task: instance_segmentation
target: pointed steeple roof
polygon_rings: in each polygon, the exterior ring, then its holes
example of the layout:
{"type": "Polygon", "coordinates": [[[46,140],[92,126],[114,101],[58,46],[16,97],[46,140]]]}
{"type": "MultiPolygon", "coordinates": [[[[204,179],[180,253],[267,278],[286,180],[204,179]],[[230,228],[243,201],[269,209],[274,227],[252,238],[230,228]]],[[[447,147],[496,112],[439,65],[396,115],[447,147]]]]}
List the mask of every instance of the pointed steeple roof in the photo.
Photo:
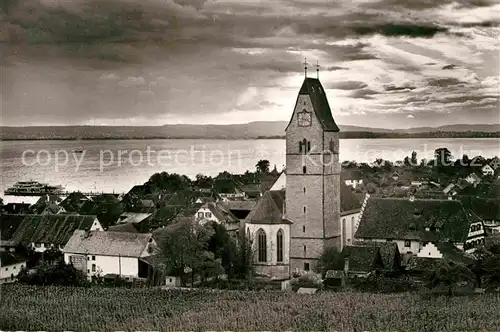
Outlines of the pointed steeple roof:
{"type": "Polygon", "coordinates": [[[339,132],[340,130],[336,124],[333,118],[329,105],[326,94],[321,83],[319,79],[315,78],[308,78],[306,77],[300,90],[298,95],[309,95],[316,115],[325,131],[330,131],[339,132]]]}

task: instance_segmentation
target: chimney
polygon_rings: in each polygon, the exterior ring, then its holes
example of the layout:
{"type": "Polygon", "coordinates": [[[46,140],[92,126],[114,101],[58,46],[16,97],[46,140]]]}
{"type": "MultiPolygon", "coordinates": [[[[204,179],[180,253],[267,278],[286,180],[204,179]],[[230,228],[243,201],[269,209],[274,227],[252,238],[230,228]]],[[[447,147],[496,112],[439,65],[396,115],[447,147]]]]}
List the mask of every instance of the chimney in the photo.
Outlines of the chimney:
{"type": "Polygon", "coordinates": [[[345,258],[344,263],[344,272],[346,275],[349,271],[349,258],[345,258]]]}

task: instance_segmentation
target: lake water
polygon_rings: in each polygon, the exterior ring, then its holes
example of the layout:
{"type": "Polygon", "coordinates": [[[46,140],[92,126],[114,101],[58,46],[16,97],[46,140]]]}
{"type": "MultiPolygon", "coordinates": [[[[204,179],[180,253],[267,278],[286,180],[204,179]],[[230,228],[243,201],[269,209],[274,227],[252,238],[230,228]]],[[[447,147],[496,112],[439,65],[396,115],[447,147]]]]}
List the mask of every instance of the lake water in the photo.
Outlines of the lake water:
{"type": "MultiPolygon", "coordinates": [[[[116,192],[126,192],[134,185],[144,183],[153,173],[164,171],[183,174],[192,177],[199,173],[214,175],[225,170],[234,173],[241,173],[247,170],[254,170],[256,162],[260,159],[267,159],[280,170],[285,163],[285,140],[273,140],[101,140],[79,141],[0,141],[0,155],[2,179],[0,188],[2,192],[17,181],[30,179],[51,184],[61,184],[69,190],[116,192]],[[78,154],[74,151],[83,149],[83,153],[78,154]]],[[[370,162],[378,158],[395,161],[400,160],[416,151],[419,159],[433,157],[433,153],[436,148],[447,147],[455,157],[481,155],[485,157],[492,157],[499,154],[499,139],[492,138],[462,139],[343,139],[340,143],[340,160],[354,160],[360,162],[370,162]]],[[[5,201],[19,201],[20,198],[4,197],[5,201]]]]}

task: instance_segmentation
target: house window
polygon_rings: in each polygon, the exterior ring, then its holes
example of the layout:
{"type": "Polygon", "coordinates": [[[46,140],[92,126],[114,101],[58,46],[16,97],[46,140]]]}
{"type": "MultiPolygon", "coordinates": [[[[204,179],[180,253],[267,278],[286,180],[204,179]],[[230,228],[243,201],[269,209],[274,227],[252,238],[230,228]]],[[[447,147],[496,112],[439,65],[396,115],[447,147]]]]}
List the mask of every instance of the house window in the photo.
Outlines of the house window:
{"type": "Polygon", "coordinates": [[[305,271],[309,271],[310,270],[309,263],[304,263],[304,269],[305,271]]]}
{"type": "Polygon", "coordinates": [[[203,212],[198,212],[198,217],[199,219],[203,218],[204,214],[203,212]]]}
{"type": "Polygon", "coordinates": [[[303,166],[303,174],[306,174],[306,166],[303,166]]]}
{"type": "Polygon", "coordinates": [[[304,254],[304,258],[306,255],[306,250],[307,252],[306,245],[303,246],[304,254]]]}
{"type": "Polygon", "coordinates": [[[299,143],[299,152],[302,153],[303,149],[303,143],[301,140],[299,143]]]}
{"type": "Polygon", "coordinates": [[[266,262],[267,260],[267,241],[265,232],[261,229],[260,228],[257,234],[258,240],[258,261],[261,262],[266,262]]]}
{"type": "Polygon", "coordinates": [[[306,226],[303,226],[303,232],[305,233],[306,226]]]}
{"type": "Polygon", "coordinates": [[[311,149],[311,143],[309,140],[307,143],[307,151],[309,152],[311,149]]]}
{"type": "Polygon", "coordinates": [[[304,186],[303,191],[305,194],[306,192],[306,188],[304,186]]]}
{"type": "Polygon", "coordinates": [[[7,266],[5,269],[5,271],[8,271],[9,270],[7,266]]]}
{"type": "Polygon", "coordinates": [[[35,247],[38,248],[42,247],[41,246],[41,244],[39,243],[35,243],[35,247]]]}
{"type": "Polygon", "coordinates": [[[87,256],[87,260],[90,261],[90,256],[87,256]]]}
{"type": "Polygon", "coordinates": [[[96,260],[95,256],[92,256],[92,260],[95,261],[96,260]]]}
{"type": "Polygon", "coordinates": [[[211,218],[212,214],[210,212],[206,212],[205,215],[206,218],[211,218]]]}
{"type": "Polygon", "coordinates": [[[92,264],[92,272],[95,272],[96,270],[96,265],[94,264],[92,264]]]}
{"type": "Polygon", "coordinates": [[[409,240],[405,240],[404,245],[404,246],[409,248],[410,246],[411,248],[411,241],[409,240]]]}
{"type": "Polygon", "coordinates": [[[277,234],[277,262],[283,262],[283,231],[280,229],[277,234]]]}
{"type": "Polygon", "coordinates": [[[303,210],[305,214],[306,212],[306,207],[304,205],[303,210]]]}

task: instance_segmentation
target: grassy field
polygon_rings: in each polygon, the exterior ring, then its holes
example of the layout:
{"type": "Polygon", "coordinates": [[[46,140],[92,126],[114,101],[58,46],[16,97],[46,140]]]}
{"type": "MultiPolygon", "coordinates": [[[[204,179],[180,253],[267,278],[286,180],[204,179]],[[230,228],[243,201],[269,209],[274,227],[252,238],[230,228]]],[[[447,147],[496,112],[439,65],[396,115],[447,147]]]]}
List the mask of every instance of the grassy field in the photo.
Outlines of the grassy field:
{"type": "Polygon", "coordinates": [[[34,287],[15,285],[2,285],[1,289],[0,330],[100,331],[177,330],[272,330],[281,331],[285,330],[362,331],[495,331],[500,327],[500,295],[486,295],[466,297],[424,299],[415,294],[385,295],[354,293],[319,293],[315,295],[301,295],[281,292],[205,291],[189,291],[150,289],[135,289],[34,287]]]}

